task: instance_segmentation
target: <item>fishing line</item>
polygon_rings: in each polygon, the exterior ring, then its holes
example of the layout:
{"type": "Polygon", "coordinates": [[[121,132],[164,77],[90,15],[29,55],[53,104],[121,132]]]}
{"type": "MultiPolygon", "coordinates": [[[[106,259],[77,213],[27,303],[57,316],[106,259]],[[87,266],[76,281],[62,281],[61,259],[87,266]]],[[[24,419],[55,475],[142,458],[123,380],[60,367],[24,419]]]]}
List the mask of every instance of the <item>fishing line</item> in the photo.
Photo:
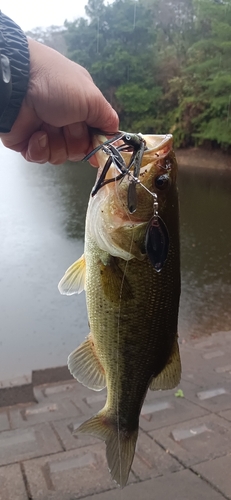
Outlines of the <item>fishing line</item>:
{"type": "MultiPolygon", "coordinates": [[[[117,357],[116,361],[117,371],[117,409],[116,407],[117,415],[117,424],[118,446],[119,459],[120,473],[120,481],[121,483],[122,473],[121,450],[120,439],[120,430],[119,407],[119,396],[118,392],[119,386],[119,352],[120,330],[120,321],[121,311],[122,295],[126,274],[128,266],[128,261],[127,259],[124,269],[121,284],[119,296],[118,322],[117,325],[117,357]]],[[[121,199],[118,188],[118,184],[115,179],[115,190],[117,197],[120,201],[123,207],[123,202],[121,199]]],[[[129,251],[130,254],[132,247],[134,240],[134,231],[133,230],[129,251]]],[[[132,220],[128,211],[126,211],[126,214],[132,225],[132,220]]],[[[121,500],[123,496],[121,489],[121,500]]],[[[123,181],[125,177],[120,181],[123,181]]]]}
{"type": "MultiPolygon", "coordinates": [[[[129,165],[129,168],[120,162],[110,149],[104,146],[103,150],[106,154],[112,158],[112,164],[115,169],[121,173],[124,174],[118,185],[116,177],[112,179],[112,183],[114,179],[114,184],[115,192],[116,196],[123,208],[129,222],[130,222],[132,230],[130,243],[128,252],[131,254],[133,244],[135,235],[134,234],[135,226],[130,215],[128,206],[124,204],[124,202],[120,196],[119,187],[125,178],[130,179],[135,183],[138,184],[146,190],[154,199],[154,216],[158,217],[158,208],[157,197],[156,193],[151,192],[140,180],[130,172],[131,165],[129,165]]],[[[128,267],[128,260],[126,260],[124,268],[120,287],[119,296],[118,316],[117,327],[117,341],[116,364],[116,374],[117,378],[116,385],[116,411],[117,429],[118,451],[119,469],[120,485],[122,481],[122,459],[120,435],[120,426],[119,403],[119,363],[120,341],[121,308],[122,306],[122,295],[128,267]]],[[[121,500],[123,495],[121,490],[121,500]]]]}

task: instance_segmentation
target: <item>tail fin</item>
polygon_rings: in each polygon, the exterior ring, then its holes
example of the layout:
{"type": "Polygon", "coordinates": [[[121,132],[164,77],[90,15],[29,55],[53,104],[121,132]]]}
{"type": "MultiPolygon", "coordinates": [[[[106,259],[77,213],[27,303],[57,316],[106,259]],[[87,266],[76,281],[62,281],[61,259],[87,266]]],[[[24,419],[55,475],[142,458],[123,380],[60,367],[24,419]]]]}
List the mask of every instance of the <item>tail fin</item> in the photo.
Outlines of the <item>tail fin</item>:
{"type": "Polygon", "coordinates": [[[122,488],[126,485],[133,460],[134,456],[138,432],[138,428],[130,432],[123,429],[118,430],[117,421],[117,416],[113,417],[107,414],[106,410],[103,409],[95,416],[83,423],[76,431],[76,433],[81,432],[93,435],[94,436],[105,441],[106,447],[106,455],[109,469],[112,479],[115,480],[122,488]]]}

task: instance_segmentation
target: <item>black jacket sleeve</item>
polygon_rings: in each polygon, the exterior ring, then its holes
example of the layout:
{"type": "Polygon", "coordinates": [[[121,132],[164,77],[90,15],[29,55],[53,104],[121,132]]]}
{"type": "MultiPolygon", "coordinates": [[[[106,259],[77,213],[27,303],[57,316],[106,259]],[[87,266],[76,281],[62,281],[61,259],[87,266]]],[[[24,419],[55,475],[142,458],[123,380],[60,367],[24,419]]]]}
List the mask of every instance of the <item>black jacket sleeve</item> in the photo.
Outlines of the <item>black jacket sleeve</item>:
{"type": "Polygon", "coordinates": [[[0,133],[6,133],[10,131],[19,113],[22,102],[27,90],[29,79],[30,65],[29,50],[26,36],[18,25],[0,11],[0,91],[0,133]]]}

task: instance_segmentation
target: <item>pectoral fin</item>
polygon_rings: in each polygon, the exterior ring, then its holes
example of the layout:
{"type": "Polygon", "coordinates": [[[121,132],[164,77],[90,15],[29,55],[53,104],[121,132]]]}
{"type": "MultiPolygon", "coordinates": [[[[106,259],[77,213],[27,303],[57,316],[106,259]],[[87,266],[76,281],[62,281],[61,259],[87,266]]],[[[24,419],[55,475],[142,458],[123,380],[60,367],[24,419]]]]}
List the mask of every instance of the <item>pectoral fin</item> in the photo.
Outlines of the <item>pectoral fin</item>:
{"type": "Polygon", "coordinates": [[[170,357],[167,364],[163,370],[159,373],[157,377],[153,377],[153,378],[149,386],[149,390],[163,390],[172,389],[178,385],[180,381],[181,375],[181,363],[178,343],[176,337],[170,357]]]}
{"type": "Polygon", "coordinates": [[[72,375],[81,383],[85,386],[96,391],[100,391],[106,386],[106,382],[105,373],[103,368],[98,358],[94,348],[94,343],[90,334],[85,341],[75,350],[69,355],[68,360],[68,367],[72,375]]]}
{"type": "Polygon", "coordinates": [[[61,294],[66,295],[72,295],[76,293],[80,293],[84,290],[85,286],[85,259],[84,254],[75,262],[68,268],[63,277],[58,284],[58,288],[61,294]]]}

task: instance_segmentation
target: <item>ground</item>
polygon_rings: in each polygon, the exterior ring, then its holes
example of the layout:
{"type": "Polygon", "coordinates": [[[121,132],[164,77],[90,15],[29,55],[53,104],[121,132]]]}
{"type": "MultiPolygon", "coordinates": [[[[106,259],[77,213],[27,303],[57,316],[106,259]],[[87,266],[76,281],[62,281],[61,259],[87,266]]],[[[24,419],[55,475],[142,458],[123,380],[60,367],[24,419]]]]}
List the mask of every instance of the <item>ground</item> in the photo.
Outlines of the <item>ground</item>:
{"type": "Polygon", "coordinates": [[[72,381],[36,386],[34,392],[37,403],[21,404],[0,409],[0,500],[73,500],[81,498],[99,500],[139,500],[162,499],[193,500],[197,499],[214,500],[231,499],[231,331],[219,332],[201,340],[191,340],[180,344],[183,369],[182,380],[179,387],[173,391],[153,392],[149,391],[142,410],[139,439],[128,485],[121,491],[110,478],[106,463],[104,443],[88,436],[81,435],[74,437],[72,432],[81,422],[102,408],[105,400],[105,392],[93,392],[72,381]]]}

